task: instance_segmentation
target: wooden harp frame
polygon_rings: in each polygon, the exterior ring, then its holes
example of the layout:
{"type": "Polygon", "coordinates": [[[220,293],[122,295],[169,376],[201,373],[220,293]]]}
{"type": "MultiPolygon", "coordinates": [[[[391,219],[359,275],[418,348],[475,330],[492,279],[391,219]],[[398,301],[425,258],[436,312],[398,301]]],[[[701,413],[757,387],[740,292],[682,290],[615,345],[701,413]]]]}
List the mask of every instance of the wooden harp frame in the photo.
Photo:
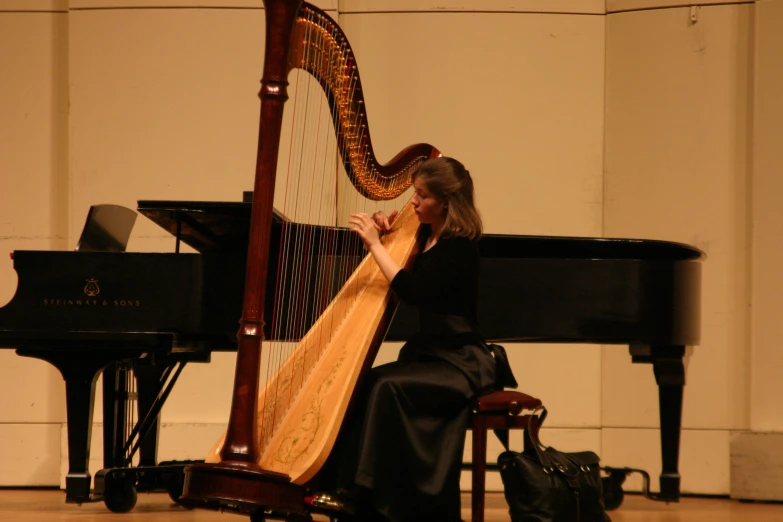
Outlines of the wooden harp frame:
{"type": "MultiPolygon", "coordinates": [[[[346,39],[335,22],[319,9],[300,0],[264,0],[266,20],[266,46],[260,94],[261,104],[257,156],[242,317],[238,334],[239,343],[229,424],[218,463],[193,464],[187,468],[181,504],[191,507],[234,511],[250,515],[251,519],[282,518],[289,520],[312,520],[304,504],[306,486],[292,483],[286,474],[265,470],[258,465],[257,434],[257,409],[264,309],[277,164],[284,105],[287,99],[288,74],[294,68],[301,68],[313,75],[325,91],[330,104],[346,171],[357,189],[368,198],[377,200],[394,198],[406,189],[397,180],[401,175],[411,179],[414,171],[426,159],[441,155],[432,145],[418,144],[407,147],[385,165],[378,164],[373,153],[355,60],[346,39]],[[325,25],[331,44],[342,50],[341,69],[348,72],[353,89],[346,94],[342,88],[341,74],[327,74],[335,53],[322,53],[303,36],[307,25],[325,25]]],[[[372,342],[380,343],[383,332],[377,332],[372,342]]]]}

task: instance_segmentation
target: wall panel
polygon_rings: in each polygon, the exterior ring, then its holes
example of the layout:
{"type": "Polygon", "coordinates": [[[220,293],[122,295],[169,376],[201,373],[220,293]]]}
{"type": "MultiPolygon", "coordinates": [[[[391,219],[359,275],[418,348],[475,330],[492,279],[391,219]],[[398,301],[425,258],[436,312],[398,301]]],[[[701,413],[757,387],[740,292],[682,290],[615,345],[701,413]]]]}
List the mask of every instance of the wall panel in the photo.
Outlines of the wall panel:
{"type": "Polygon", "coordinates": [[[422,2],[418,0],[339,0],[339,9],[340,13],[383,12],[488,12],[515,13],[527,12],[532,13],[596,14],[605,14],[605,0],[470,0],[430,2],[422,2]]]}
{"type": "MultiPolygon", "coordinates": [[[[608,17],[606,114],[605,229],[606,236],[662,239],[692,244],[708,254],[703,266],[702,315],[702,343],[692,350],[688,368],[684,412],[684,427],[711,429],[738,429],[747,423],[747,284],[749,228],[748,213],[748,148],[752,6],[716,6],[702,8],[697,23],[690,22],[688,8],[615,14],[608,17]]],[[[653,396],[639,380],[642,370],[625,371],[620,353],[606,353],[603,421],[608,426],[656,426],[658,422],[653,396]],[[629,396],[641,395],[643,408],[637,408],[629,396]]]]}
{"type": "Polygon", "coordinates": [[[783,431],[783,420],[778,399],[783,391],[783,356],[779,347],[779,340],[783,334],[783,277],[780,268],[783,257],[783,244],[780,239],[781,224],[783,220],[783,206],[781,200],[783,193],[783,153],[780,146],[783,135],[780,123],[783,116],[783,102],[780,94],[783,90],[783,76],[780,65],[783,51],[783,1],[761,1],[757,5],[756,75],[753,144],[752,218],[753,226],[751,330],[752,346],[750,356],[751,363],[750,428],[760,431],[783,431]]]}
{"type": "MultiPolygon", "coordinates": [[[[69,186],[68,181],[68,67],[68,24],[60,2],[38,2],[22,5],[0,1],[0,68],[3,72],[3,80],[0,84],[0,236],[0,308],[12,299],[17,290],[18,278],[8,254],[14,250],[59,249],[69,246],[68,227],[69,186]]],[[[4,470],[0,477],[0,485],[51,484],[57,473],[57,434],[64,417],[63,383],[58,372],[46,363],[17,356],[12,349],[2,349],[0,355],[0,422],[5,443],[4,470]]]]}

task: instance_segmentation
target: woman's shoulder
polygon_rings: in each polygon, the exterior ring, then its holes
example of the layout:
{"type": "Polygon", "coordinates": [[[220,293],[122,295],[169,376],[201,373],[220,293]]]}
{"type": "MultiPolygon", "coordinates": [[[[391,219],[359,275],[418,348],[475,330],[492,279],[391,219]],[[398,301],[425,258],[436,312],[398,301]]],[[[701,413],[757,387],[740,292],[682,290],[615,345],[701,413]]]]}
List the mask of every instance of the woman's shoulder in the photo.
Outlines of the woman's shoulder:
{"type": "Polygon", "coordinates": [[[451,242],[452,244],[464,246],[472,246],[477,247],[478,243],[478,240],[469,238],[464,236],[454,235],[449,235],[440,239],[440,241],[451,242]]]}
{"type": "Polygon", "coordinates": [[[478,241],[461,236],[451,236],[442,238],[437,242],[441,243],[444,248],[456,253],[474,254],[478,256],[478,241]]]}

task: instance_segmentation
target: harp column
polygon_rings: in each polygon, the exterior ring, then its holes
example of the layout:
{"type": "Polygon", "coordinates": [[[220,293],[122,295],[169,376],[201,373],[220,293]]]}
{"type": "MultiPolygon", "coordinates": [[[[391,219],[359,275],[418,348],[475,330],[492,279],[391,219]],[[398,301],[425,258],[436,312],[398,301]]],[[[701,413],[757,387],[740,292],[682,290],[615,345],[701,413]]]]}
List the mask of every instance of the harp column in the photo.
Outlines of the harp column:
{"type": "Polygon", "coordinates": [[[194,464],[187,468],[181,503],[190,507],[234,510],[254,516],[282,516],[287,520],[311,520],[304,508],[304,487],[293,484],[287,475],[264,470],[257,465],[258,454],[256,417],[259,385],[259,371],[263,333],[263,310],[271,234],[272,213],[279,140],[281,131],[284,105],[287,98],[288,57],[293,26],[303,0],[264,0],[266,12],[266,41],[264,67],[260,94],[261,104],[256,169],[242,316],[238,333],[239,343],[229,424],[219,463],[194,464]]]}
{"type": "Polygon", "coordinates": [[[263,332],[263,310],[267,275],[276,171],[284,105],[287,99],[288,54],[293,26],[302,1],[264,0],[266,11],[266,41],[264,67],[260,96],[261,102],[256,169],[242,317],[238,334],[239,344],[235,374],[235,381],[228,429],[221,455],[223,462],[240,462],[255,465],[258,459],[256,417],[259,382],[259,370],[263,332]]]}

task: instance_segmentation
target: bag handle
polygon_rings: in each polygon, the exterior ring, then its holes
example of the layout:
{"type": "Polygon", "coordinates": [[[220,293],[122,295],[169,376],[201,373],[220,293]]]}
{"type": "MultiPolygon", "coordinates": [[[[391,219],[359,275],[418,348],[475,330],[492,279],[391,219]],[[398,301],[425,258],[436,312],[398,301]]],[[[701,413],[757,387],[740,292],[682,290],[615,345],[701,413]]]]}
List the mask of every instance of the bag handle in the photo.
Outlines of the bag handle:
{"type": "MultiPolygon", "coordinates": [[[[568,478],[574,478],[580,475],[580,472],[588,472],[590,468],[585,468],[584,465],[572,456],[566,453],[558,452],[550,453],[544,445],[540,442],[539,435],[540,424],[539,417],[535,416],[535,412],[530,420],[528,428],[526,431],[529,444],[535,451],[537,455],[545,473],[550,474],[558,471],[568,478]]],[[[544,416],[546,415],[546,411],[543,407],[539,409],[544,410],[544,416]]]]}
{"type": "MultiPolygon", "coordinates": [[[[523,436],[526,451],[530,449],[534,449],[546,473],[554,472],[555,468],[545,451],[546,449],[541,443],[538,436],[540,425],[547,416],[547,411],[545,407],[541,406],[530,415],[530,420],[523,436]]],[[[510,451],[509,438],[509,430],[505,429],[501,430],[494,430],[494,432],[503,445],[506,451],[510,451]]]]}
{"type": "MultiPolygon", "coordinates": [[[[538,440],[537,436],[538,430],[540,426],[546,418],[548,413],[544,406],[537,407],[530,416],[534,417],[536,422],[535,426],[536,434],[536,440],[538,440]]],[[[495,429],[493,431],[507,452],[510,450],[509,437],[509,429],[495,429]]],[[[527,448],[528,443],[528,439],[524,439],[527,448]]],[[[529,423],[526,431],[530,430],[530,425],[529,423]]],[[[544,446],[539,443],[543,449],[544,446]]]]}
{"type": "Polygon", "coordinates": [[[540,422],[546,415],[546,410],[543,406],[533,412],[529,421],[527,429],[525,430],[526,438],[525,450],[530,448],[534,449],[545,472],[546,473],[554,473],[555,468],[551,460],[539,438],[540,422]],[[540,410],[541,416],[537,415],[540,410]]]}

